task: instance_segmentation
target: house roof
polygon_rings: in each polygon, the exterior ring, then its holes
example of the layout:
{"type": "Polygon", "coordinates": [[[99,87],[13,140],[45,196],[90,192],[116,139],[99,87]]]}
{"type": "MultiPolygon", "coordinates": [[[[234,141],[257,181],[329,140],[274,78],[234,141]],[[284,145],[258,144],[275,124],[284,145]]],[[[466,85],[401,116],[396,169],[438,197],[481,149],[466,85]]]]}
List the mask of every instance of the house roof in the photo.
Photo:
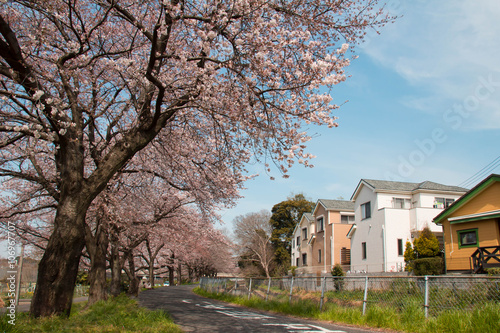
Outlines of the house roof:
{"type": "Polygon", "coordinates": [[[294,228],[292,235],[295,234],[295,233],[297,229],[301,224],[301,223],[304,218],[308,220],[309,222],[314,221],[314,217],[312,213],[303,213],[300,220],[296,225],[294,228]]]}
{"type": "Polygon", "coordinates": [[[485,189],[491,185],[496,182],[500,182],[500,174],[492,174],[486,178],[454,202],[447,208],[444,210],[433,219],[433,222],[437,224],[442,224],[443,221],[454,212],[475,197],[485,189]]]}
{"type": "MultiPolygon", "coordinates": [[[[350,201],[342,200],[336,200],[320,199],[319,198],[318,203],[320,203],[324,206],[326,210],[333,210],[350,211],[354,211],[354,202],[350,201]]],[[[317,209],[315,207],[315,209],[313,211],[317,209]]]]}
{"type": "Polygon", "coordinates": [[[305,218],[310,221],[314,221],[314,217],[312,213],[303,213],[302,217],[305,218]]]}
{"type": "Polygon", "coordinates": [[[420,183],[405,182],[393,181],[377,180],[367,179],[361,179],[352,196],[350,200],[354,200],[362,186],[363,185],[369,186],[371,188],[375,191],[394,191],[413,192],[421,190],[439,191],[448,192],[467,192],[467,189],[462,187],[446,185],[429,181],[425,181],[420,183]]]}

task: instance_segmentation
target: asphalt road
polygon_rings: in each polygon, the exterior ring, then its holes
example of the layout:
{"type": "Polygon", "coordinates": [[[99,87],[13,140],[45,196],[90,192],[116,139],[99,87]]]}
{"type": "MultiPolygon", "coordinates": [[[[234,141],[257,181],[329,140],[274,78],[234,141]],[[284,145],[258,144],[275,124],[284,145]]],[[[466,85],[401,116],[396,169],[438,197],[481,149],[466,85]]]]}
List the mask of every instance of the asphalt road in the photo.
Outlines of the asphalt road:
{"type": "Polygon", "coordinates": [[[178,325],[186,332],[208,332],[212,333],[221,332],[249,332],[253,333],[276,332],[301,333],[326,332],[366,333],[372,331],[364,329],[335,325],[328,323],[294,318],[237,306],[206,298],[197,295],[192,292],[193,286],[171,286],[141,292],[139,296],[139,304],[150,309],[161,309],[166,311],[170,314],[174,321],[178,325]]]}

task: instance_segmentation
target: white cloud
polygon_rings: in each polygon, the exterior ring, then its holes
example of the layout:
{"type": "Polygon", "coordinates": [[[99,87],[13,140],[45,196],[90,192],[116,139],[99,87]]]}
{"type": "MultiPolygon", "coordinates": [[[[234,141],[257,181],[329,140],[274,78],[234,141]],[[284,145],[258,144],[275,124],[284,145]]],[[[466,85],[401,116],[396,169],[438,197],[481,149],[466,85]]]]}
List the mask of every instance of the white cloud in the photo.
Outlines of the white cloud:
{"type": "MultiPolygon", "coordinates": [[[[500,39],[497,35],[500,30],[500,1],[494,0],[486,1],[449,0],[440,2],[430,1],[416,1],[392,6],[394,13],[403,15],[395,23],[384,27],[380,36],[368,38],[368,43],[360,49],[377,63],[394,71],[417,89],[414,96],[405,97],[407,101],[412,101],[415,109],[435,113],[443,112],[444,105],[437,103],[427,103],[436,99],[444,103],[462,103],[476,92],[480,79],[493,76],[494,80],[500,82],[500,63],[497,58],[500,53],[500,39]],[[425,95],[420,94],[424,91],[425,95]]],[[[487,98],[480,100],[475,116],[468,120],[467,128],[500,128],[500,113],[500,84],[487,98]]],[[[400,4],[396,0],[392,3],[400,4]]]]}

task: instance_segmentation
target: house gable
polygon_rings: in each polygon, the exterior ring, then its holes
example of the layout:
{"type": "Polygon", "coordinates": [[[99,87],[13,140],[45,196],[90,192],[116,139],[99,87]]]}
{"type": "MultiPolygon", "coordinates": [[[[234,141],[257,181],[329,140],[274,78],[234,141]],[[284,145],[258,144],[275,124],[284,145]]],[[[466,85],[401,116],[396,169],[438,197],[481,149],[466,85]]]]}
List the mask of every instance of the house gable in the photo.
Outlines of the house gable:
{"type": "Polygon", "coordinates": [[[441,224],[449,218],[478,214],[500,210],[500,175],[492,174],[469,191],[451,205],[449,207],[434,218],[433,222],[437,224],[441,224]]]}

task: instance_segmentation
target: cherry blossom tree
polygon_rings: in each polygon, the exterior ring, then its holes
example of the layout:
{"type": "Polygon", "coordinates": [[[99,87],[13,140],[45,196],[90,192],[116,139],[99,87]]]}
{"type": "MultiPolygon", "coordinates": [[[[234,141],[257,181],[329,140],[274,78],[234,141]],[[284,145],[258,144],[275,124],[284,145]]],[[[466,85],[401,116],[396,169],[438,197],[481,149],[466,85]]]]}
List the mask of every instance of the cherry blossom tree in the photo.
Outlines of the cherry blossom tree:
{"type": "Polygon", "coordinates": [[[92,202],[105,188],[108,181],[165,128],[190,128],[195,132],[200,122],[215,132],[216,136],[203,138],[199,145],[210,142],[244,157],[231,166],[243,171],[243,166],[251,157],[275,162],[284,174],[296,161],[307,166],[311,157],[304,145],[310,138],[303,128],[304,124],[335,126],[334,105],[328,89],[345,79],[344,68],[350,64],[345,52],[364,36],[367,27],[377,28],[388,20],[377,8],[377,0],[337,1],[264,1],[258,0],[214,1],[50,0],[13,0],[0,3],[0,145],[1,149],[0,177],[15,178],[34,185],[53,199],[56,206],[52,232],[39,266],[37,287],[31,306],[31,315],[69,314],[79,261],[85,243],[86,213],[92,202]]]}

